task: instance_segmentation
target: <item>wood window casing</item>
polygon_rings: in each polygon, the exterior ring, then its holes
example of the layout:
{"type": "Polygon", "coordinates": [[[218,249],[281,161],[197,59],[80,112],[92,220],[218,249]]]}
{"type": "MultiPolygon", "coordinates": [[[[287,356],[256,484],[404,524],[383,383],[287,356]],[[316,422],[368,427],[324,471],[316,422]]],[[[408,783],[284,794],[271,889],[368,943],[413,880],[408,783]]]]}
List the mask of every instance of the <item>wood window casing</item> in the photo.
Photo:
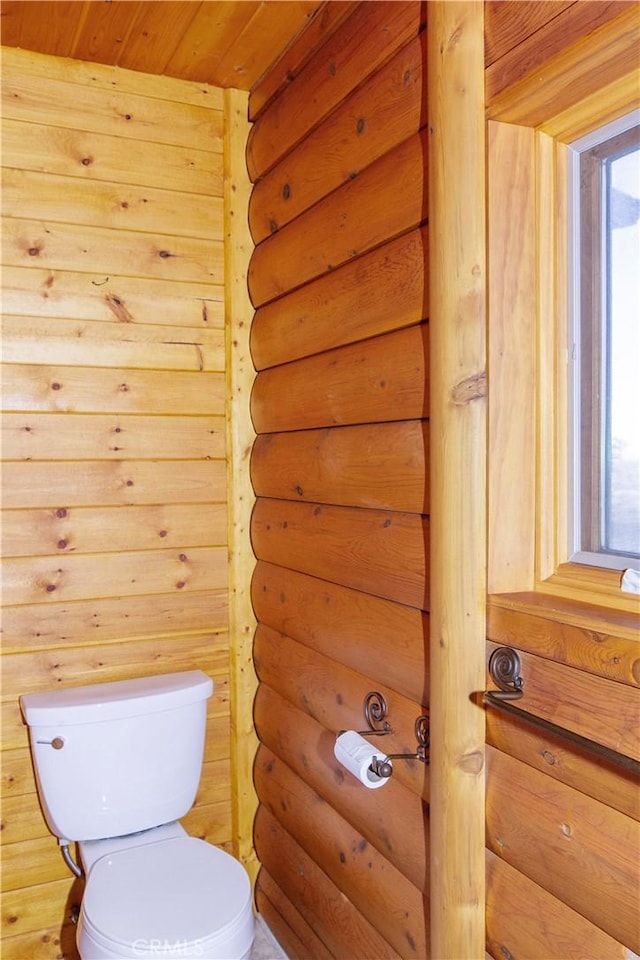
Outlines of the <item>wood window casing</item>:
{"type": "Polygon", "coordinates": [[[489,134],[488,178],[490,331],[489,336],[489,594],[528,591],[634,613],[638,610],[638,599],[620,591],[620,572],[569,562],[568,513],[568,412],[567,351],[569,243],[568,236],[568,143],[633,110],[640,101],[637,66],[629,67],[629,53],[619,57],[618,76],[609,67],[602,89],[598,69],[605,48],[637,50],[638,26],[626,12],[616,22],[573,45],[561,55],[564,66],[574,78],[575,102],[567,103],[566,93],[557,101],[546,96],[558,78],[558,64],[551,63],[540,71],[535,83],[519,83],[514,101],[505,92],[488,104],[489,134]],[[504,213],[504,190],[512,187],[508,212],[504,213]],[[512,256],[514,237],[518,238],[520,256],[512,256]],[[508,503],[517,504],[517,510],[504,509],[508,489],[508,503]]]}
{"type": "MultiPolygon", "coordinates": [[[[579,315],[574,317],[574,342],[579,342],[578,368],[572,375],[578,378],[578,389],[573,385],[574,420],[573,425],[575,452],[572,467],[573,495],[575,499],[571,548],[578,553],[577,561],[582,562],[582,552],[602,555],[607,540],[603,530],[603,503],[606,492],[603,440],[606,417],[603,404],[610,374],[605,374],[605,340],[608,321],[607,312],[603,307],[608,285],[603,247],[603,232],[606,228],[603,201],[603,162],[627,152],[638,144],[638,125],[634,125],[615,136],[609,136],[578,154],[573,176],[579,175],[579,213],[572,213],[578,248],[573,270],[579,291],[579,315]],[[579,444],[575,442],[579,430],[579,444]]],[[[628,558],[626,566],[634,562],[628,558]]],[[[605,564],[616,568],[616,563],[605,564]]]]}

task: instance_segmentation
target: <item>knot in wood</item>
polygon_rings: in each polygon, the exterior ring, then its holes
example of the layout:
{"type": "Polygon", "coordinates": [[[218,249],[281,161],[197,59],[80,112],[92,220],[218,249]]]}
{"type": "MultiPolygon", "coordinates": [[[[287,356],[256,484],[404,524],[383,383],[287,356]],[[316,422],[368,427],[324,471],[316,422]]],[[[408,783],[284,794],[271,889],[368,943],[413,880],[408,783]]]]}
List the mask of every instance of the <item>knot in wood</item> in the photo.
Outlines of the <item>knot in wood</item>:
{"type": "Polygon", "coordinates": [[[451,392],[451,399],[454,404],[463,405],[475,400],[486,396],[486,372],[482,371],[466,378],[455,384],[451,392]]]}
{"type": "Polygon", "coordinates": [[[459,766],[464,772],[476,775],[482,772],[484,765],[484,757],[480,751],[473,751],[463,755],[460,759],[459,766]]]}

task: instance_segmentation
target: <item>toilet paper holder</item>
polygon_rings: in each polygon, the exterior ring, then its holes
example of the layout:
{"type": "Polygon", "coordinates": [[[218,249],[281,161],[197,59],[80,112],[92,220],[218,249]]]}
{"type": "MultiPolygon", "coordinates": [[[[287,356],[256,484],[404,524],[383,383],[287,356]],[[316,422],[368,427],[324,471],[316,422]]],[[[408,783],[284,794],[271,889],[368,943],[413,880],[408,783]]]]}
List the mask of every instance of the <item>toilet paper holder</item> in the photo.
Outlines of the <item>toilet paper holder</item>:
{"type": "MultiPolygon", "coordinates": [[[[389,760],[419,760],[425,764],[429,764],[429,715],[421,715],[416,720],[414,729],[417,742],[416,753],[385,754],[380,760],[374,756],[371,762],[371,770],[378,776],[385,778],[391,777],[392,771],[392,765],[389,760]]],[[[363,703],[363,713],[369,729],[357,732],[364,737],[386,735],[392,732],[391,725],[387,719],[388,706],[384,697],[379,691],[370,691],[365,697],[363,703]]]]}

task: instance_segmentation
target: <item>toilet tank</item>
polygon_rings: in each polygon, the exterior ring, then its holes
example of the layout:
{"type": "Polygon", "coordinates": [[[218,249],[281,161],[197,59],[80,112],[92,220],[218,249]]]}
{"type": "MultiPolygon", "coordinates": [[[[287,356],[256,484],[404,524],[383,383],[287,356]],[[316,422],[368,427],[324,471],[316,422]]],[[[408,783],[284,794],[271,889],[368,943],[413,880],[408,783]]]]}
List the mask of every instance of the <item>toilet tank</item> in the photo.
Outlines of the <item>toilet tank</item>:
{"type": "Polygon", "coordinates": [[[49,828],[57,837],[71,841],[100,839],[128,834],[163,824],[184,816],[193,804],[200,779],[206,727],[206,702],[213,692],[213,681],[200,670],[70,688],[24,695],[19,700],[28,729],[41,804],[49,828]]]}

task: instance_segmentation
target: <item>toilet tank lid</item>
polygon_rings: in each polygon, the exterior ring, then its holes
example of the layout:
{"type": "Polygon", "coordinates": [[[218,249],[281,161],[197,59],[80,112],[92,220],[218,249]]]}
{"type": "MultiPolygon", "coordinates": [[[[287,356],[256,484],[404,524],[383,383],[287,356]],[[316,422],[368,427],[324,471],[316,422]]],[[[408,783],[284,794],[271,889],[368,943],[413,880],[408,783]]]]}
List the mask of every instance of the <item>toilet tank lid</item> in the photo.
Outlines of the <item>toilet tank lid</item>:
{"type": "Polygon", "coordinates": [[[202,671],[194,670],[148,677],[59,689],[45,692],[21,695],[20,699],[22,711],[26,722],[29,726],[48,726],[58,724],[72,725],[118,719],[178,708],[211,697],[213,690],[213,680],[202,671]]]}

